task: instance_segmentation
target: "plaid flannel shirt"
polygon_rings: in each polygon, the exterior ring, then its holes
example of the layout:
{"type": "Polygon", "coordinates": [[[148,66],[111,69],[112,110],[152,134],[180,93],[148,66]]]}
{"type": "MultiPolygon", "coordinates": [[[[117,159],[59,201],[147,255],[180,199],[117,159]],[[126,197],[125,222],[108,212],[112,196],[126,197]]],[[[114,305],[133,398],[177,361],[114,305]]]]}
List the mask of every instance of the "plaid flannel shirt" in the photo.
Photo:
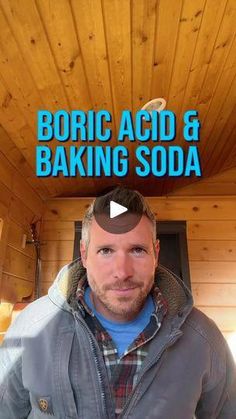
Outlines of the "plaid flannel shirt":
{"type": "Polygon", "coordinates": [[[154,286],[152,290],[152,295],[154,303],[155,309],[150,318],[149,324],[146,327],[136,338],[121,357],[118,356],[118,352],[113,340],[87,305],[84,299],[84,294],[85,290],[88,285],[86,278],[83,278],[78,282],[77,295],[78,302],[83,306],[86,314],[85,318],[97,341],[103,356],[106,367],[111,389],[114,398],[116,418],[121,413],[136,384],[138,376],[144,360],[148,353],[149,342],[156,334],[160,328],[162,321],[168,310],[167,303],[156,284],[154,286]]]}

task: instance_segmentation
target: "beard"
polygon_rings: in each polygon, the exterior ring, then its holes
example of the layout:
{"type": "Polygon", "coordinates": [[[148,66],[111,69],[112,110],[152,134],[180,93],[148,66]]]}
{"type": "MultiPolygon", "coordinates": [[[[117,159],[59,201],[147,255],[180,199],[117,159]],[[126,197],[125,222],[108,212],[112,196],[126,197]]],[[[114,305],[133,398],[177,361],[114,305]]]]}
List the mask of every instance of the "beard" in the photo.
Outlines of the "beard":
{"type": "Polygon", "coordinates": [[[142,309],[149,294],[153,286],[154,282],[154,276],[146,283],[139,281],[128,280],[126,281],[121,281],[117,280],[111,285],[97,286],[96,282],[90,277],[88,277],[88,282],[91,289],[91,298],[93,302],[94,307],[98,312],[110,314],[114,318],[121,319],[128,321],[133,320],[139,313],[142,309]],[[133,289],[133,292],[128,295],[117,295],[111,291],[116,290],[121,290],[123,289],[133,289]]]}

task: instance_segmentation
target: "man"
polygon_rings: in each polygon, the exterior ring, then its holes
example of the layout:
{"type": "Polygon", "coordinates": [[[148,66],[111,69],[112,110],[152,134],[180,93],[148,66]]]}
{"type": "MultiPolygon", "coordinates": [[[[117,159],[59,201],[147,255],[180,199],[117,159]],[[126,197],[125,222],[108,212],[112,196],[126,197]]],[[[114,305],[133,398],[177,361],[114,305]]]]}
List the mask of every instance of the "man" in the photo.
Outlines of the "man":
{"type": "Polygon", "coordinates": [[[0,413],[0,419],[46,418],[53,417],[63,419],[67,418],[98,419],[126,418],[133,419],[145,418],[152,419],[236,419],[236,381],[235,366],[224,338],[214,323],[193,306],[192,296],[181,280],[163,267],[158,266],[159,243],[156,239],[156,219],[142,196],[138,192],[117,188],[108,194],[97,199],[88,210],[83,221],[81,247],[81,262],[77,260],[62,269],[46,296],[29,305],[18,317],[8,332],[1,350],[0,413]]]}

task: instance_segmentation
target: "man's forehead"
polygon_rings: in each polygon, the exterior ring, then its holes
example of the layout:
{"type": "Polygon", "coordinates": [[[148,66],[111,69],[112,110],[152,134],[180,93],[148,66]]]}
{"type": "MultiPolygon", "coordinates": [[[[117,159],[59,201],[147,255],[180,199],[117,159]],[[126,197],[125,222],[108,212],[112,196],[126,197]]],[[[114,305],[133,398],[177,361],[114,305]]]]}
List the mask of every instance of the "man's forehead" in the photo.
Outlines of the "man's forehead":
{"type": "Polygon", "coordinates": [[[153,234],[153,229],[152,225],[150,221],[146,216],[143,216],[137,226],[131,230],[125,233],[119,234],[111,233],[103,229],[97,222],[95,218],[92,220],[90,228],[90,241],[96,242],[100,242],[105,240],[116,241],[116,242],[123,239],[127,240],[132,239],[143,241],[147,241],[152,240],[153,234]]]}

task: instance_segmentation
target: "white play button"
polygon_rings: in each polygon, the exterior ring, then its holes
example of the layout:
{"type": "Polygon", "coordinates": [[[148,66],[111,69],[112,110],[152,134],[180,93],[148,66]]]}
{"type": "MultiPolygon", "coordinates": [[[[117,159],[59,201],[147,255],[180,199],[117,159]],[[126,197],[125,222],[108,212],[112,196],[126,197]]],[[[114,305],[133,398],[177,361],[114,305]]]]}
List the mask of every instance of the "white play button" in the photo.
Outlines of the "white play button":
{"type": "MultiPolygon", "coordinates": [[[[142,208],[134,203],[129,203],[127,207],[117,203],[116,200],[116,196],[108,196],[111,194],[107,194],[96,198],[94,205],[94,214],[96,221],[102,229],[112,234],[124,234],[132,230],[139,222],[143,214],[142,208]]],[[[119,201],[119,197],[117,197],[117,201],[119,201]]]]}
{"type": "Polygon", "coordinates": [[[114,201],[111,200],[110,203],[110,218],[114,218],[118,216],[127,211],[129,209],[119,204],[114,201]]]}

